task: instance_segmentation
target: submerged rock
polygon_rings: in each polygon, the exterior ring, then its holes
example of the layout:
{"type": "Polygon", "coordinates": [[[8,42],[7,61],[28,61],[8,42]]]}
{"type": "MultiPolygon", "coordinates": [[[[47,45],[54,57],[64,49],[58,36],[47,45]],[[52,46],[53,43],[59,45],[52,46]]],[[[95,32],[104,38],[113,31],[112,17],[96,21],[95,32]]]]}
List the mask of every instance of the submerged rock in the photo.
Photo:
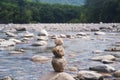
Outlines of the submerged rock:
{"type": "Polygon", "coordinates": [[[102,75],[96,72],[92,71],[79,71],[77,77],[79,80],[104,80],[102,75]]]}
{"type": "Polygon", "coordinates": [[[107,72],[108,73],[116,71],[114,70],[116,69],[112,67],[107,65],[103,65],[99,66],[91,67],[89,69],[94,71],[103,72],[107,72]]]}

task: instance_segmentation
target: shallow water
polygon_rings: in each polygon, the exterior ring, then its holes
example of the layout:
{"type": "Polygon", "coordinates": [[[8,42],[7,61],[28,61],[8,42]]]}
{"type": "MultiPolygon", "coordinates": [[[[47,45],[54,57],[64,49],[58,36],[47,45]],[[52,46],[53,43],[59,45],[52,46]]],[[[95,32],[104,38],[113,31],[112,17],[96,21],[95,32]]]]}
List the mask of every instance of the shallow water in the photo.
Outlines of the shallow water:
{"type": "MultiPolygon", "coordinates": [[[[5,50],[1,50],[0,53],[0,77],[5,76],[10,76],[14,78],[16,80],[40,80],[40,77],[47,73],[47,72],[52,71],[53,71],[53,69],[51,65],[50,61],[43,63],[36,63],[31,61],[30,58],[34,55],[41,55],[45,56],[52,57],[53,55],[51,51],[51,49],[54,45],[54,40],[50,39],[48,41],[48,45],[46,48],[42,47],[33,47],[29,45],[31,44],[18,44],[14,47],[5,50]],[[26,51],[22,54],[15,54],[17,55],[7,54],[11,51],[15,49],[19,49],[21,48],[25,50],[26,51]]],[[[91,66],[102,65],[103,63],[95,61],[91,61],[90,58],[92,58],[94,56],[109,54],[117,54],[117,52],[104,52],[100,54],[93,54],[92,51],[95,50],[101,50],[103,51],[117,41],[119,41],[120,37],[120,33],[106,33],[106,35],[94,35],[94,32],[86,32],[90,34],[89,37],[90,38],[77,38],[71,39],[63,38],[64,42],[64,46],[66,54],[65,53],[65,58],[66,58],[68,63],[67,66],[67,67],[74,66],[79,68],[79,70],[83,69],[87,69],[91,66]],[[70,57],[69,54],[75,54],[75,57],[70,57]]],[[[74,35],[78,33],[79,32],[49,32],[49,34],[69,34],[74,35]]],[[[120,69],[120,62],[116,62],[112,64],[108,64],[110,65],[116,68],[116,69],[120,69]]],[[[33,39],[32,38],[30,43],[31,43],[35,40],[33,39]]],[[[0,36],[2,38],[7,38],[4,36],[0,36]]],[[[67,69],[66,72],[68,72],[70,73],[67,69]]],[[[3,34],[2,32],[1,35],[3,34]]],[[[20,39],[19,37],[18,39],[20,39]]]]}

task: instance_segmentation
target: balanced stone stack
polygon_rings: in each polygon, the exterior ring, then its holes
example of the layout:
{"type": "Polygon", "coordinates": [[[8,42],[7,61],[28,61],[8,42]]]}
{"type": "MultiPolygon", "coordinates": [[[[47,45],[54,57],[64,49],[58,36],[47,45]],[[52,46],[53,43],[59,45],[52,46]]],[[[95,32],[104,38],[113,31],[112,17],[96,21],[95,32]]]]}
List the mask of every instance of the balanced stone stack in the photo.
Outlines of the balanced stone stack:
{"type": "Polygon", "coordinates": [[[55,45],[56,45],[52,50],[52,51],[54,55],[54,57],[52,59],[52,65],[56,73],[57,72],[63,72],[65,69],[66,63],[67,63],[65,58],[64,57],[64,53],[65,55],[64,49],[62,45],[63,45],[63,40],[60,38],[56,38],[55,41],[55,45]]]}

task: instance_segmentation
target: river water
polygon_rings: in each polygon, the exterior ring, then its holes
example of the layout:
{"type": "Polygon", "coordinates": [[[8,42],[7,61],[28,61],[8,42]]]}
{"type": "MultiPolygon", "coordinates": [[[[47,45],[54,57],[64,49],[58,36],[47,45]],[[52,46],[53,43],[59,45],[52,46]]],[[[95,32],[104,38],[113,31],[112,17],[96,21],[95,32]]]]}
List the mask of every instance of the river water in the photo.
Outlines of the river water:
{"type": "MultiPolygon", "coordinates": [[[[10,76],[16,80],[40,80],[40,76],[41,77],[45,74],[50,71],[53,71],[53,69],[51,65],[51,61],[45,62],[46,63],[41,63],[33,62],[30,60],[32,56],[37,55],[45,56],[50,57],[54,56],[53,55],[51,51],[52,47],[54,47],[54,40],[52,39],[47,40],[48,44],[46,48],[42,47],[31,47],[29,43],[23,44],[17,44],[16,46],[7,48],[8,49],[2,49],[1,47],[0,56],[0,77],[6,76],[10,76]],[[22,54],[18,54],[12,55],[14,54],[9,54],[9,52],[15,49],[19,49],[21,48],[25,50],[26,51],[22,54]]],[[[96,61],[92,61],[89,59],[95,56],[103,55],[108,54],[118,54],[118,52],[105,52],[104,50],[106,49],[117,41],[119,41],[120,37],[120,33],[111,33],[109,32],[104,35],[94,35],[94,32],[84,32],[89,34],[89,36],[88,37],[78,38],[69,39],[67,38],[63,38],[65,51],[65,57],[67,60],[67,68],[71,66],[74,66],[79,68],[79,70],[86,69],[87,69],[92,66],[100,65],[104,64],[103,63],[96,61]],[[104,52],[100,54],[94,54],[91,52],[95,50],[100,50],[104,52]],[[71,54],[73,54],[76,56],[72,57],[68,56],[71,54]]],[[[50,32],[49,30],[49,34],[69,34],[74,35],[80,32],[50,32]]],[[[120,62],[115,62],[112,64],[108,64],[114,67],[116,69],[120,69],[120,62]]],[[[5,33],[0,33],[1,34],[0,37],[3,38],[8,38],[3,34],[5,33]]],[[[66,69],[65,71],[71,74],[75,74],[78,72],[73,73],[69,71],[66,69]]],[[[34,42],[34,39],[31,39],[30,43],[34,42]]],[[[34,34],[36,34],[35,32],[34,34]]],[[[18,39],[20,39],[19,37],[18,39]]]]}

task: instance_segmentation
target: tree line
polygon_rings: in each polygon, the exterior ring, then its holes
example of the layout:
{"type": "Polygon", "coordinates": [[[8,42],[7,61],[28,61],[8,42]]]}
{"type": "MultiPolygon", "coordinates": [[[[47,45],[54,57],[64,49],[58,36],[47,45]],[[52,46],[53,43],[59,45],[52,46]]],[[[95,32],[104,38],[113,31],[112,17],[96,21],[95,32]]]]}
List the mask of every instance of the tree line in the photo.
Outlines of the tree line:
{"type": "Polygon", "coordinates": [[[108,23],[109,22],[120,22],[120,0],[86,0],[86,1],[85,5],[81,6],[64,5],[56,4],[46,4],[40,3],[36,1],[37,2],[33,2],[30,0],[0,0],[0,23],[91,23],[104,22],[108,23]]]}

